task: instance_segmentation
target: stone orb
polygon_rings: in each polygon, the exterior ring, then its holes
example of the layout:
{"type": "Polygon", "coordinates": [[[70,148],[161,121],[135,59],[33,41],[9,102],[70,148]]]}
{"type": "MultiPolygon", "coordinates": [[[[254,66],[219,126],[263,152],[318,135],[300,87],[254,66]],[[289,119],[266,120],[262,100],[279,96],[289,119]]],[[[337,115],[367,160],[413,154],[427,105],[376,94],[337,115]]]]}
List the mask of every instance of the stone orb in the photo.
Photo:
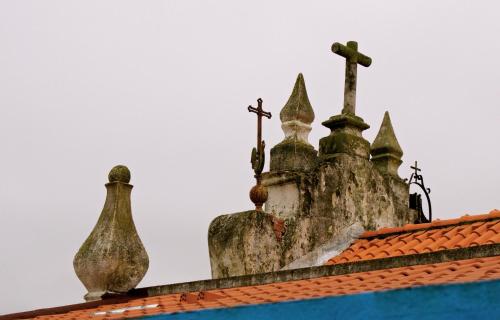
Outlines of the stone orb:
{"type": "Polygon", "coordinates": [[[129,183],[131,178],[131,174],[129,169],[126,166],[122,165],[117,165],[111,169],[108,176],[109,182],[116,182],[129,183]]]}

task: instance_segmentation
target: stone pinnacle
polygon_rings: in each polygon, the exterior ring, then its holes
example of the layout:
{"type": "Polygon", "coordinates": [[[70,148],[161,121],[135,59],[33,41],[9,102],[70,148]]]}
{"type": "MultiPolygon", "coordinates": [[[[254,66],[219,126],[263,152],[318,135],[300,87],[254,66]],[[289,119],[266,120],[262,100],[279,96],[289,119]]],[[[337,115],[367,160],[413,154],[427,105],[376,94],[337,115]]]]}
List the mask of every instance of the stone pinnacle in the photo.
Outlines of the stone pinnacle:
{"type": "Polygon", "coordinates": [[[371,160],[377,169],[383,173],[398,177],[398,168],[402,162],[401,159],[403,152],[397,140],[390,118],[389,113],[386,111],[379,131],[371,147],[371,160]]]}
{"type": "Polygon", "coordinates": [[[371,147],[371,152],[373,156],[383,153],[390,153],[400,157],[404,154],[399,144],[394,131],[388,111],[386,111],[379,131],[371,147]]]}
{"type": "Polygon", "coordinates": [[[289,121],[297,120],[303,123],[307,124],[311,124],[314,120],[315,117],[314,112],[309,100],[307,93],[303,75],[299,73],[294,86],[292,93],[287,102],[283,108],[280,113],[280,119],[283,123],[289,121]]]}
{"type": "Polygon", "coordinates": [[[303,75],[299,72],[293,90],[288,100],[280,113],[281,126],[285,136],[284,140],[271,149],[270,171],[307,170],[315,164],[317,156],[317,152],[308,140],[308,136],[312,128],[311,125],[315,117],[313,109],[309,100],[303,75]]]}

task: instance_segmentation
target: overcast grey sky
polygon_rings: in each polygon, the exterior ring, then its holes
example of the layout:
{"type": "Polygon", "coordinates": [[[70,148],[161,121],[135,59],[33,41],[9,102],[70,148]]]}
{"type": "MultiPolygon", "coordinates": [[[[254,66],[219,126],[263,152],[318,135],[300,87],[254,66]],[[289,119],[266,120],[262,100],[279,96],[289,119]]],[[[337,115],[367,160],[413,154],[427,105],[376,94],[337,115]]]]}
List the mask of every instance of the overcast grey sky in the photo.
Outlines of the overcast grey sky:
{"type": "Polygon", "coordinates": [[[399,174],[409,177],[409,165],[418,159],[427,183],[431,188],[435,217],[441,219],[488,212],[500,206],[499,182],[500,64],[500,8],[496,1],[362,1],[109,1],[95,0],[77,1],[1,0],[0,5],[0,298],[0,313],[81,302],[86,291],[73,272],[72,258],[92,229],[103,207],[108,170],[117,164],[126,164],[132,171],[132,204],[135,223],[150,257],[150,268],[140,287],[208,278],[210,273],[206,236],[209,222],[218,215],[253,208],[247,194],[254,182],[248,156],[255,143],[255,118],[245,108],[261,96],[274,117],[264,123],[264,136],[269,149],[283,138],[278,115],[291,92],[297,74],[302,71],[316,116],[310,140],[317,148],[319,139],[330,132],[319,123],[341,111],[345,60],[331,53],[331,43],[358,40],[360,51],[374,58],[371,68],[359,67],[357,114],[373,127],[363,135],[372,142],[385,112],[389,109],[396,134],[405,153],[399,174]]]}

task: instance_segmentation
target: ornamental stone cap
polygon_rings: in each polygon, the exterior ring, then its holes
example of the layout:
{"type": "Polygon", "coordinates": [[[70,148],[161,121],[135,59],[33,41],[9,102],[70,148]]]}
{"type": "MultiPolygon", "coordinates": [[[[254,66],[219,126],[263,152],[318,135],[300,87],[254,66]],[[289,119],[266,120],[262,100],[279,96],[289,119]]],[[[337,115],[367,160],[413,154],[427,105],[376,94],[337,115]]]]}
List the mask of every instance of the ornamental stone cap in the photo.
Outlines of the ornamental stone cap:
{"type": "Polygon", "coordinates": [[[404,154],[399,144],[394,131],[388,111],[386,111],[379,131],[371,147],[371,152],[372,156],[376,156],[382,154],[392,154],[399,158],[404,154]]]}
{"type": "Polygon", "coordinates": [[[113,167],[109,173],[108,178],[109,182],[116,182],[129,183],[131,178],[130,170],[125,166],[123,165],[118,165],[114,167],[113,167]]]}
{"type": "Polygon", "coordinates": [[[103,210],[94,228],[75,256],[73,263],[76,274],[88,291],[85,300],[98,300],[109,294],[125,294],[142,280],[149,266],[149,258],[138,234],[133,219],[131,209],[131,191],[133,186],[129,184],[130,178],[130,171],[126,166],[121,165],[113,167],[108,176],[110,182],[106,184],[107,194],[103,210]]]}
{"type": "Polygon", "coordinates": [[[307,93],[303,75],[300,72],[296,80],[292,93],[287,102],[283,108],[280,113],[280,119],[282,123],[290,121],[297,120],[306,124],[311,124],[314,120],[315,117],[314,112],[309,100],[307,93]]]}

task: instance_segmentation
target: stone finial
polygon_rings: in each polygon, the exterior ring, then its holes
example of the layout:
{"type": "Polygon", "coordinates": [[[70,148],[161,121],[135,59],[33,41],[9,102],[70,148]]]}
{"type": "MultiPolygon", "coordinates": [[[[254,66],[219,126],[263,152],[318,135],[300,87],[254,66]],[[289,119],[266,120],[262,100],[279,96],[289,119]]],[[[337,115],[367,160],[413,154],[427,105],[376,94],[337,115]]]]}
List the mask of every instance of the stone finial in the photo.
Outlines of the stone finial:
{"type": "Polygon", "coordinates": [[[389,112],[386,111],[379,131],[371,147],[371,160],[377,169],[378,169],[383,173],[398,177],[398,169],[402,161],[401,159],[403,152],[398,142],[390,119],[389,112]]]}
{"type": "Polygon", "coordinates": [[[130,172],[127,167],[119,165],[113,168],[108,175],[110,182],[106,184],[107,194],[103,210],[94,228],[75,256],[73,263],[76,274],[89,292],[85,295],[85,300],[97,300],[106,294],[123,294],[134,288],[143,278],[149,266],[148,256],[136,230],[132,216],[130,196],[133,186],[129,184],[130,178],[130,172]]]}
{"type": "Polygon", "coordinates": [[[131,178],[131,175],[129,170],[126,166],[122,165],[118,165],[113,168],[112,169],[109,174],[108,177],[109,182],[118,182],[129,183],[131,178]]]}
{"type": "Polygon", "coordinates": [[[302,73],[298,74],[293,90],[287,102],[283,108],[280,113],[280,119],[282,123],[286,123],[290,121],[300,121],[301,123],[310,125],[314,120],[315,117],[314,112],[309,100],[304,80],[302,73]]]}
{"type": "Polygon", "coordinates": [[[299,73],[290,97],[280,113],[280,118],[285,136],[283,141],[271,149],[271,161],[270,165],[271,171],[293,170],[308,169],[314,165],[316,160],[317,152],[314,148],[308,141],[308,136],[312,128],[311,125],[315,117],[314,112],[308,97],[303,75],[299,73]]]}

